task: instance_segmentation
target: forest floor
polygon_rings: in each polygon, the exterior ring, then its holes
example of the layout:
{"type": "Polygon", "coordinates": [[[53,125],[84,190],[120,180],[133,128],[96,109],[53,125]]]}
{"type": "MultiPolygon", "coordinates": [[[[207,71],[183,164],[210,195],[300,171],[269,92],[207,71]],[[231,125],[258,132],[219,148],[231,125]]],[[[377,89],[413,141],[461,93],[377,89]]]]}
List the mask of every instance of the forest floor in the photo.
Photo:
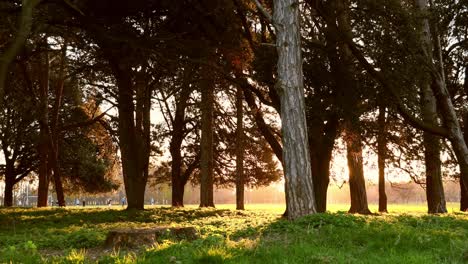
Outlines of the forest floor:
{"type": "Polygon", "coordinates": [[[365,216],[346,214],[346,205],[331,205],[329,213],[312,215],[290,222],[280,218],[285,205],[247,205],[246,211],[234,211],[232,205],[221,205],[214,209],[199,209],[195,206],[179,209],[151,205],[147,210],[140,212],[125,211],[120,207],[79,207],[38,209],[0,208],[0,263],[216,263],[380,263],[468,263],[468,213],[457,212],[455,204],[448,204],[449,214],[439,216],[425,214],[424,205],[389,205],[390,213],[365,216]],[[192,241],[175,239],[169,236],[160,239],[154,244],[131,249],[127,248],[110,249],[103,246],[108,231],[117,228],[151,228],[160,226],[194,226],[200,237],[192,241]]]}

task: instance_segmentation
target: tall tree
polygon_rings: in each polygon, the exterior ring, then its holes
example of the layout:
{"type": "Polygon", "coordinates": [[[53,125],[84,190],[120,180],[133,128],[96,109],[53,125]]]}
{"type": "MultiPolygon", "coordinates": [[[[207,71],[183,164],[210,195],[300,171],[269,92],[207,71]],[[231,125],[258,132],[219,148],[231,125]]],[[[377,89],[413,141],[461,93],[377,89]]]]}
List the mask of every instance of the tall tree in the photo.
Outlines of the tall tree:
{"type": "MultiPolygon", "coordinates": [[[[49,56],[48,52],[44,52],[41,57],[40,62],[41,67],[40,69],[38,101],[39,101],[38,109],[39,135],[38,151],[39,159],[39,177],[37,207],[43,207],[47,206],[50,175],[50,161],[48,148],[49,144],[50,135],[48,127],[49,121],[49,106],[48,99],[50,75],[50,69],[49,56]]],[[[47,48],[47,36],[43,42],[47,48]]]]}
{"type": "MultiPolygon", "coordinates": [[[[442,177],[440,154],[440,137],[429,132],[424,132],[424,149],[426,172],[426,193],[428,209],[428,213],[447,213],[442,177]]],[[[427,123],[436,126],[438,117],[436,100],[431,88],[432,82],[430,77],[427,73],[422,79],[420,84],[421,96],[422,120],[427,123]]],[[[420,40],[422,49],[430,59],[432,62],[433,41],[431,36],[430,27],[428,8],[429,4],[427,0],[415,0],[415,5],[416,7],[424,17],[420,22],[420,40]]]]}
{"type": "Polygon", "coordinates": [[[214,207],[214,192],[213,188],[214,184],[214,169],[213,148],[214,146],[213,141],[214,115],[213,117],[214,109],[214,91],[215,81],[208,68],[203,66],[201,70],[202,79],[200,80],[201,100],[201,136],[200,151],[201,155],[200,162],[200,207],[214,207]]]}
{"type": "Polygon", "coordinates": [[[245,184],[244,173],[244,138],[243,120],[244,116],[243,105],[243,93],[241,88],[237,86],[236,95],[236,117],[237,121],[236,132],[236,210],[244,210],[244,188],[245,184]]]}
{"type": "Polygon", "coordinates": [[[378,180],[379,200],[379,204],[378,211],[382,213],[387,213],[387,197],[385,189],[385,170],[387,151],[387,140],[385,136],[386,127],[386,107],[381,102],[379,106],[378,121],[377,119],[378,125],[377,144],[378,166],[378,171],[379,175],[378,180]]]}
{"type": "Polygon", "coordinates": [[[0,165],[0,173],[4,178],[5,182],[4,191],[4,206],[13,206],[13,191],[16,184],[27,177],[32,171],[36,170],[38,164],[37,159],[36,143],[38,137],[37,130],[38,128],[35,121],[35,108],[29,93],[19,70],[20,66],[16,68],[12,76],[14,78],[9,78],[8,84],[4,94],[5,97],[4,104],[0,106],[0,142],[0,148],[3,155],[4,165],[0,165]]]}
{"type": "Polygon", "coordinates": [[[283,152],[283,160],[286,190],[286,200],[288,211],[288,219],[292,220],[304,215],[316,213],[316,208],[312,175],[310,160],[305,111],[301,47],[300,19],[299,12],[300,14],[299,2],[295,0],[288,0],[284,1],[276,0],[274,3],[274,10],[272,21],[276,29],[276,46],[278,54],[277,73],[277,82],[276,86],[277,92],[280,98],[281,106],[283,152]]]}
{"type": "Polygon", "coordinates": [[[190,95],[193,91],[191,82],[194,74],[194,72],[189,65],[183,71],[183,78],[181,87],[179,92],[175,99],[175,112],[172,122],[171,120],[172,125],[171,138],[169,149],[172,157],[171,168],[172,207],[181,207],[185,204],[183,203],[184,193],[184,188],[193,172],[198,165],[199,159],[199,154],[195,154],[196,158],[189,162],[188,159],[182,156],[182,145],[187,132],[186,124],[187,126],[186,111],[189,103],[190,95]]]}

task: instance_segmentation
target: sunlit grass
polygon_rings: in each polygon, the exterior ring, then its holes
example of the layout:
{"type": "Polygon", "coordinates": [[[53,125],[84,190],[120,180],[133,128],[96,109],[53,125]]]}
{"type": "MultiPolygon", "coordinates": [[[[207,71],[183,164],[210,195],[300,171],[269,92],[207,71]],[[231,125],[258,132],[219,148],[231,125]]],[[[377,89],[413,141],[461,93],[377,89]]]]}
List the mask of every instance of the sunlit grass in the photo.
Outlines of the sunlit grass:
{"type": "MultiPolygon", "coordinates": [[[[426,205],[389,205],[389,214],[378,214],[370,216],[350,215],[345,213],[350,206],[346,204],[328,205],[329,213],[305,217],[292,223],[280,218],[285,209],[285,204],[247,204],[244,212],[235,211],[235,204],[222,204],[215,207],[199,209],[197,205],[190,205],[185,208],[172,209],[167,206],[147,206],[144,212],[125,211],[121,206],[50,208],[40,209],[0,208],[0,263],[35,263],[39,262],[68,263],[91,263],[99,260],[104,263],[287,263],[468,263],[468,213],[457,212],[457,204],[448,204],[449,214],[441,216],[426,215],[426,205]],[[111,251],[101,248],[108,230],[119,228],[149,228],[159,226],[194,226],[201,237],[194,241],[180,241],[166,238],[139,250],[124,250],[111,251]]],[[[370,205],[372,211],[377,212],[377,205],[370,205]]]]}

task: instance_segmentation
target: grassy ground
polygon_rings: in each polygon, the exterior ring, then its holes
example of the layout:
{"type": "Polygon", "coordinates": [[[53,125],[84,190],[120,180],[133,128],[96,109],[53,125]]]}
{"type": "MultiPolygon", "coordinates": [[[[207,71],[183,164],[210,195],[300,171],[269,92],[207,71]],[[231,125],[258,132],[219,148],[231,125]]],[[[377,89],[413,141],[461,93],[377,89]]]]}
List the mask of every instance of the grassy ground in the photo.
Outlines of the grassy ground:
{"type": "MultiPolygon", "coordinates": [[[[330,205],[331,213],[308,216],[291,223],[280,218],[285,205],[248,205],[245,212],[235,212],[232,205],[221,205],[214,209],[199,209],[194,206],[182,209],[153,206],[142,212],[127,212],[118,207],[50,209],[0,209],[0,263],[38,263],[42,262],[55,263],[256,263],[445,263],[468,263],[468,213],[460,213],[453,209],[448,215],[440,216],[426,215],[424,205],[397,205],[389,206],[390,213],[385,215],[363,216],[346,214],[347,205],[330,205]],[[127,227],[143,228],[161,226],[195,226],[201,237],[194,241],[177,241],[168,237],[153,245],[136,249],[111,250],[102,247],[107,231],[114,228],[127,227]]],[[[455,204],[447,208],[456,208],[455,204]]]]}

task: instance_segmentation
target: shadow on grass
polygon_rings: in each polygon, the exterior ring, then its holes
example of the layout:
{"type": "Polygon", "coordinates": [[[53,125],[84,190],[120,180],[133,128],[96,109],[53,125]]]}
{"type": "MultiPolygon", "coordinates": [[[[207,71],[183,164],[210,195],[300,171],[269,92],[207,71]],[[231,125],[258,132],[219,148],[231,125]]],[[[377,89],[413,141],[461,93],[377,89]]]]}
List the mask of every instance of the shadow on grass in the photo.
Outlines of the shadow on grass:
{"type": "Polygon", "coordinates": [[[304,217],[292,222],[282,219],[277,219],[266,225],[253,227],[246,227],[239,229],[226,238],[210,236],[190,244],[184,242],[168,245],[148,251],[140,260],[144,263],[160,263],[167,262],[171,259],[178,260],[182,263],[335,263],[468,263],[468,214],[456,214],[444,216],[390,215],[364,216],[341,213],[326,213],[304,217]]]}
{"type": "MultiPolygon", "coordinates": [[[[468,263],[468,214],[464,213],[451,214],[443,216],[421,215],[385,215],[369,216],[351,215],[343,212],[319,214],[304,217],[292,222],[283,219],[277,214],[247,211],[242,212],[216,209],[184,209],[158,208],[142,211],[126,211],[107,209],[58,209],[0,209],[0,247],[8,245],[21,245],[30,239],[41,248],[82,248],[99,246],[103,242],[107,230],[120,226],[144,227],[162,225],[193,225],[199,232],[202,238],[192,241],[176,241],[169,238],[160,241],[152,248],[147,249],[138,254],[138,263],[228,263],[420,263],[468,263]],[[7,223],[15,220],[15,231],[7,223]]],[[[121,262],[125,255],[116,254],[103,257],[102,263],[121,262]]]]}

